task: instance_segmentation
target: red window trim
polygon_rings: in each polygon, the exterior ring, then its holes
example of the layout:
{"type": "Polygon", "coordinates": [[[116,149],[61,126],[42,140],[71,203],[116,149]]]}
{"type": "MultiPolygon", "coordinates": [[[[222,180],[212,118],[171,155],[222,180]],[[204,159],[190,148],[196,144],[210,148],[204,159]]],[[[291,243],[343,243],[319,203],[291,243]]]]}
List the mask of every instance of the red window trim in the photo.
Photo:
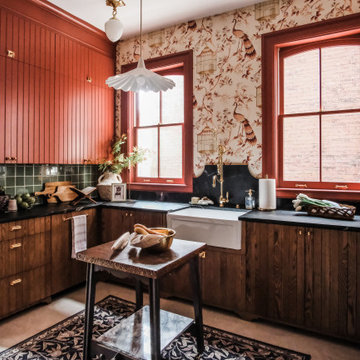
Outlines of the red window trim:
{"type": "Polygon", "coordinates": [[[338,18],[269,33],[262,35],[262,117],[263,121],[262,128],[263,150],[263,176],[268,176],[277,180],[277,197],[291,198],[300,192],[305,192],[312,196],[318,196],[341,200],[360,200],[360,191],[348,190],[324,190],[307,188],[307,189],[284,188],[279,186],[278,141],[278,126],[277,121],[278,115],[278,94],[279,88],[278,79],[279,49],[296,45],[307,44],[311,42],[317,42],[321,40],[328,40],[343,36],[358,34],[360,33],[360,14],[354,14],[338,18]]]}
{"type": "MultiPolygon", "coordinates": [[[[184,169],[183,173],[184,179],[184,184],[168,183],[157,183],[153,182],[147,183],[136,181],[138,180],[135,176],[135,169],[130,170],[126,180],[130,185],[132,190],[157,191],[186,192],[192,192],[193,188],[193,180],[192,176],[193,172],[193,115],[192,107],[193,87],[193,52],[191,50],[144,61],[148,69],[160,71],[165,68],[164,73],[170,68],[179,66],[179,64],[183,64],[184,70],[184,102],[185,106],[184,113],[184,125],[183,130],[184,142],[183,140],[184,147],[183,151],[184,161],[183,165],[184,169]]],[[[121,91],[121,126],[122,132],[127,134],[128,138],[128,151],[134,146],[133,129],[127,120],[134,117],[133,111],[134,107],[132,94],[121,91]]],[[[122,73],[134,69],[137,63],[134,63],[122,66],[122,73]]]]}

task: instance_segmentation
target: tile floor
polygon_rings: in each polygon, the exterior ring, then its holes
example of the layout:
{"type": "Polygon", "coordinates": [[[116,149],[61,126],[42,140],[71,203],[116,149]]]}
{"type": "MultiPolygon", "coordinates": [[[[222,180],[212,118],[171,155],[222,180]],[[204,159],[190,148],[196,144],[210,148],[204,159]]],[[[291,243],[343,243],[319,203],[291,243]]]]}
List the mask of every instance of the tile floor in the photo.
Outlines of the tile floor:
{"type": "MultiPolygon", "coordinates": [[[[360,348],[352,344],[318,336],[289,328],[263,322],[251,322],[245,321],[230,313],[210,308],[204,308],[203,313],[205,324],[273,344],[302,352],[311,354],[313,360],[353,360],[360,359],[360,348]]],[[[4,320],[0,321],[0,351],[5,349],[83,309],[85,292],[83,286],[54,299],[50,305],[40,305],[4,320]]],[[[97,286],[97,292],[96,301],[100,300],[110,294],[115,295],[127,300],[134,301],[135,296],[133,289],[107,283],[100,282],[97,286]]],[[[192,304],[171,299],[162,299],[160,307],[192,318],[192,304]]]]}

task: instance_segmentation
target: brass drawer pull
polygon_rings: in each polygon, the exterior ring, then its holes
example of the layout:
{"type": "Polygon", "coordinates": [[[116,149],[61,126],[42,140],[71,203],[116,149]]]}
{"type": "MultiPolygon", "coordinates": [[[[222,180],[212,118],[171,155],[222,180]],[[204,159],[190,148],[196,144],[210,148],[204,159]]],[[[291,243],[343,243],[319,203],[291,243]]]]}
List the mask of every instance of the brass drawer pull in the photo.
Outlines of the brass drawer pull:
{"type": "Polygon", "coordinates": [[[15,231],[23,229],[22,228],[22,226],[20,225],[15,225],[13,226],[12,226],[10,230],[11,232],[15,231]]]}
{"type": "Polygon", "coordinates": [[[302,235],[302,230],[299,230],[298,233],[300,235],[302,235]]]}
{"type": "Polygon", "coordinates": [[[207,252],[203,251],[199,253],[199,257],[202,259],[205,259],[206,257],[206,253],[207,252]]]}
{"type": "Polygon", "coordinates": [[[10,282],[10,286],[13,286],[22,282],[22,279],[20,278],[17,279],[10,282]]]}
{"type": "Polygon", "coordinates": [[[305,184],[295,184],[295,187],[298,188],[307,188],[307,185],[305,184]]]}
{"type": "Polygon", "coordinates": [[[15,51],[9,50],[7,50],[7,56],[10,58],[15,58],[15,51]]]}
{"type": "Polygon", "coordinates": [[[14,243],[16,244],[11,244],[10,247],[10,249],[14,249],[22,247],[22,243],[14,243]]]}
{"type": "Polygon", "coordinates": [[[309,231],[308,230],[307,234],[310,238],[311,235],[311,232],[309,231]]]}
{"type": "Polygon", "coordinates": [[[133,215],[133,213],[130,213],[130,217],[134,216],[133,215]]]}

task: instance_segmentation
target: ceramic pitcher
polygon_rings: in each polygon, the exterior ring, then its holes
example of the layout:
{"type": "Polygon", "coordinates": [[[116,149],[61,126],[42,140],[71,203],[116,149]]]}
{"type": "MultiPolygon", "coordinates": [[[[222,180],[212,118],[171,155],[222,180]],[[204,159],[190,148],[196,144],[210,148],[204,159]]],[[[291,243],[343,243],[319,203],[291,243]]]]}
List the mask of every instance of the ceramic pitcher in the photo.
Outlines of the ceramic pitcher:
{"type": "Polygon", "coordinates": [[[98,185],[110,185],[114,183],[122,183],[122,179],[120,175],[109,171],[106,171],[105,173],[101,175],[98,179],[98,185]]]}

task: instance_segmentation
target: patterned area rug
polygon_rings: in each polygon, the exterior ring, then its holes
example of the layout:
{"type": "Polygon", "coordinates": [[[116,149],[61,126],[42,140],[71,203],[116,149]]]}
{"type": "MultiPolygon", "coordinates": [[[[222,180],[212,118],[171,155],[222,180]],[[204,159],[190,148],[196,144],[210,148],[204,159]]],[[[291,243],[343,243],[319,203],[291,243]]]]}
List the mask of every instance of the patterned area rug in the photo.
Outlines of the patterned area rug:
{"type": "MultiPolygon", "coordinates": [[[[310,360],[310,355],[303,354],[219,330],[208,326],[204,326],[205,350],[200,358],[197,359],[196,342],[190,333],[185,333],[171,343],[162,353],[163,359],[170,360],[187,360],[200,359],[205,360],[211,359],[218,360],[260,360],[264,359],[273,360],[310,360]]],[[[43,360],[48,359],[65,360],[73,360],[82,359],[84,310],[65,320],[0,353],[0,360],[43,360]]],[[[98,337],[109,329],[117,325],[121,319],[128,316],[134,312],[135,304],[113,296],[109,296],[95,305],[94,327],[94,338],[98,337]]]]}

